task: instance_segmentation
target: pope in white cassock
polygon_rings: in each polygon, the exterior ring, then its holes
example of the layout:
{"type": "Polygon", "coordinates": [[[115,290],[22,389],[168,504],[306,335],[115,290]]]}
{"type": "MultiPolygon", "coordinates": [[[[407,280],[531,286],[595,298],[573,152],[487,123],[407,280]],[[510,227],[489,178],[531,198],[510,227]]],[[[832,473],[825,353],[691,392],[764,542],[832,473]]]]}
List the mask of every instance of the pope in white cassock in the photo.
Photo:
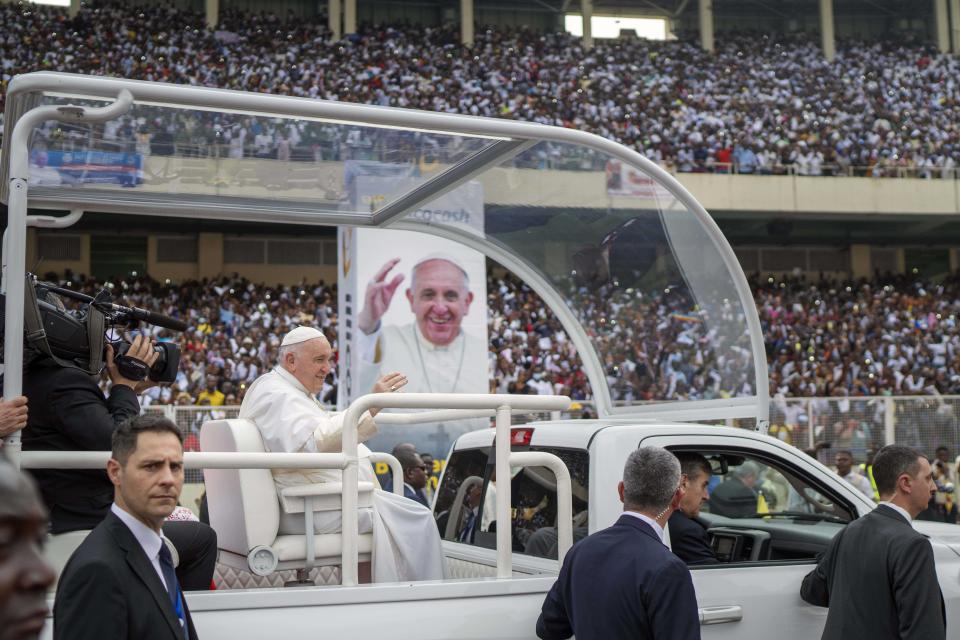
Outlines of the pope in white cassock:
{"type": "MultiPolygon", "coordinates": [[[[281,342],[278,367],[260,377],[251,385],[242,402],[239,417],[253,421],[263,437],[265,448],[272,452],[340,452],[341,448],[343,414],[327,412],[316,398],[333,366],[331,346],[323,334],[312,327],[297,327],[288,333],[281,342]]],[[[376,489],[373,493],[371,506],[359,509],[359,533],[373,533],[372,576],[375,582],[442,579],[443,561],[438,530],[431,512],[415,501],[376,489]]],[[[276,469],[272,473],[279,493],[283,488],[298,485],[341,481],[341,471],[328,469],[276,469]]],[[[303,507],[281,497],[282,507],[280,534],[302,535],[304,531],[303,507]]],[[[341,511],[316,512],[314,519],[316,533],[335,533],[341,530],[341,511]]],[[[379,378],[371,391],[375,393],[399,391],[407,382],[402,374],[394,372],[379,378]]],[[[358,448],[360,482],[377,483],[369,458],[370,450],[361,443],[358,448]]],[[[358,442],[367,441],[379,431],[374,419],[377,409],[363,414],[358,427],[358,442]]]]}

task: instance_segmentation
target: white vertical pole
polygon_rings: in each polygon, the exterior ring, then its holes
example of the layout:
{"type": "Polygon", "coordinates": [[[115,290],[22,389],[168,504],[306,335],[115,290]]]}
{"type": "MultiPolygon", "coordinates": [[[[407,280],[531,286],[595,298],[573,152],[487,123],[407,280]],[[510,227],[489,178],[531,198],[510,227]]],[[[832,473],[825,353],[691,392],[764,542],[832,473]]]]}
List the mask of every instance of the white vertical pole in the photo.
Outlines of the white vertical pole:
{"type": "Polygon", "coordinates": [[[715,49],[714,34],[713,7],[712,0],[699,0],[699,27],[701,48],[705,51],[713,53],[715,49]]]}
{"type": "Polygon", "coordinates": [[[960,53],[960,0],[948,0],[949,8],[950,37],[951,45],[951,52],[955,54],[960,53]]]}
{"type": "Polygon", "coordinates": [[[509,406],[499,406],[496,411],[496,425],[495,444],[496,458],[495,467],[497,480],[496,513],[497,528],[496,532],[497,554],[497,578],[512,578],[512,529],[511,506],[511,477],[510,470],[511,410],[509,406]]]}
{"type": "Polygon", "coordinates": [[[357,0],[344,0],[344,34],[348,35],[356,33],[357,29],[357,11],[356,4],[357,0]]]}
{"type": "Polygon", "coordinates": [[[331,32],[333,41],[340,41],[342,33],[341,28],[341,0],[328,0],[328,27],[331,32]]]}
{"type": "Polygon", "coordinates": [[[581,0],[581,9],[583,24],[583,37],[582,35],[583,47],[586,49],[590,49],[594,46],[594,42],[592,32],[593,0],[581,0]]]}
{"type": "Polygon", "coordinates": [[[947,53],[950,49],[950,26],[948,22],[947,5],[947,0],[934,0],[934,6],[935,30],[937,49],[942,53],[947,53]]]}
{"type": "Polygon", "coordinates": [[[214,30],[219,22],[219,16],[220,0],[205,0],[205,19],[206,25],[209,30],[214,30]]]}
{"type": "Polygon", "coordinates": [[[79,13],[81,1],[79,0],[70,0],[70,2],[68,10],[68,14],[70,18],[74,17],[79,13]]]}
{"type": "Polygon", "coordinates": [[[460,0],[461,36],[461,43],[465,45],[472,45],[474,42],[474,5],[473,0],[460,0]]]}
{"type": "Polygon", "coordinates": [[[356,405],[351,405],[344,416],[342,430],[342,451],[346,458],[346,462],[342,475],[342,502],[341,507],[342,519],[341,535],[342,539],[341,582],[342,586],[356,586],[358,582],[358,474],[358,424],[362,412],[357,410],[356,405]]]}
{"type": "MultiPolygon", "coordinates": [[[[7,246],[4,258],[7,264],[7,269],[4,348],[4,363],[22,363],[24,328],[23,306],[25,283],[26,216],[27,211],[28,171],[18,172],[14,164],[16,155],[21,152],[25,158],[29,152],[26,145],[27,134],[18,139],[17,132],[25,126],[32,128],[32,123],[25,123],[23,118],[17,125],[11,138],[11,179],[9,187],[8,206],[7,246]]],[[[6,400],[19,396],[22,390],[22,366],[6,366],[4,371],[3,395],[6,400]]],[[[4,449],[12,463],[19,468],[21,445],[20,430],[7,435],[4,444],[4,449]]]]}
{"type": "Polygon", "coordinates": [[[893,397],[889,396],[884,398],[885,404],[884,422],[885,432],[885,440],[884,445],[887,445],[895,443],[895,401],[893,397]]]}
{"type": "Polygon", "coordinates": [[[826,59],[831,61],[834,59],[836,51],[835,44],[833,5],[833,0],[820,0],[820,17],[821,37],[823,54],[826,59]]]}

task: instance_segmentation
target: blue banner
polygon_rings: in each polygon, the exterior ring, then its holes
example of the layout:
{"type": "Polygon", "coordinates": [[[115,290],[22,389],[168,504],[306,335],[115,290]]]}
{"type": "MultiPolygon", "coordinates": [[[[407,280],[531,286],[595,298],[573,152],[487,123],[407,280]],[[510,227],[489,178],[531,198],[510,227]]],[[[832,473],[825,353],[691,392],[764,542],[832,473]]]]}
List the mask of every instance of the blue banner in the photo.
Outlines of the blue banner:
{"type": "Polygon", "coordinates": [[[130,152],[131,153],[87,150],[89,151],[45,151],[34,155],[34,164],[56,170],[65,184],[117,184],[128,187],[136,186],[141,181],[143,162],[142,154],[130,152]]]}

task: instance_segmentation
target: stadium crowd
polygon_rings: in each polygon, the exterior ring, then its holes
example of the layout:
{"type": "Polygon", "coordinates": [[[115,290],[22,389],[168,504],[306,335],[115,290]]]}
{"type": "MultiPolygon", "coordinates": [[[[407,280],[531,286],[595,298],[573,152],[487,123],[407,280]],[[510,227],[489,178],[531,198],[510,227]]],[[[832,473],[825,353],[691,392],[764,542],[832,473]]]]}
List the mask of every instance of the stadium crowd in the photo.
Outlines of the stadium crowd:
{"type": "MultiPolygon", "coordinates": [[[[367,26],[335,43],[321,21],[225,9],[216,31],[206,31],[202,13],[161,5],[137,7],[117,2],[88,2],[72,20],[60,9],[11,2],[0,7],[0,90],[17,74],[40,70],[68,71],[526,120],[587,130],[634,147],[655,161],[678,172],[792,173],[953,178],[960,154],[960,60],[937,53],[932,46],[901,41],[840,42],[834,62],[824,59],[814,37],[798,35],[781,38],[723,33],[714,56],[700,50],[692,37],[663,43],[640,40],[601,41],[588,53],[571,34],[512,29],[478,29],[474,47],[459,46],[456,27],[367,26]]],[[[145,108],[138,116],[102,130],[102,142],[112,148],[162,155],[210,154],[301,160],[384,159],[396,144],[356,128],[291,125],[225,114],[186,114],[152,117],[145,108]]],[[[603,159],[570,155],[567,150],[541,145],[522,156],[518,162],[568,169],[598,169],[603,159]]],[[[81,137],[60,126],[47,129],[50,148],[68,147],[81,137]]],[[[451,158],[458,149],[434,149],[430,153],[451,158]]]]}
{"type": "MultiPolygon", "coordinates": [[[[960,395],[960,275],[954,274],[937,283],[906,276],[891,276],[856,282],[751,277],[751,282],[764,333],[770,370],[770,392],[773,397],[858,397],[892,395],[960,395]]],[[[313,325],[325,332],[333,345],[337,344],[337,287],[323,282],[271,287],[235,277],[203,282],[164,283],[142,276],[105,283],[119,301],[183,319],[190,329],[180,336],[154,326],[157,340],[180,340],[183,355],[177,380],[171,387],[153,387],[142,399],[143,404],[239,404],[247,385],[275,364],[279,338],[295,325],[313,325]]],[[[691,316],[678,316],[676,310],[685,310],[682,293],[649,292],[646,297],[610,287],[592,291],[581,289],[569,294],[591,339],[604,351],[608,380],[616,400],[643,400],[676,398],[707,399],[752,392],[748,380],[753,368],[748,354],[723,359],[702,338],[705,328],[691,316]]],[[[592,398],[578,353],[555,316],[537,294],[511,274],[492,269],[487,273],[490,391],[521,393],[564,393],[579,401],[592,398]]],[[[94,295],[103,283],[67,274],[60,284],[94,295]]],[[[325,402],[334,400],[338,381],[333,375],[322,395],[325,402]]]]}

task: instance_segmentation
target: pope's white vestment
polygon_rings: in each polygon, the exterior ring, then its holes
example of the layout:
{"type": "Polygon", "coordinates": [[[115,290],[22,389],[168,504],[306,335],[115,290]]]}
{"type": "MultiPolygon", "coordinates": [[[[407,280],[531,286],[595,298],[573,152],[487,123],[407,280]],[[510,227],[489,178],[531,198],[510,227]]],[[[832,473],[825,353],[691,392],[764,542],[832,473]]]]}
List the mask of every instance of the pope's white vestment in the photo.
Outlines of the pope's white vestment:
{"type": "MultiPolygon", "coordinates": [[[[279,366],[254,381],[244,397],[239,417],[253,421],[258,427],[267,450],[273,452],[340,452],[343,414],[328,412],[291,373],[279,366]]],[[[358,509],[359,533],[373,532],[372,575],[375,582],[442,579],[443,561],[438,530],[431,512],[413,500],[377,489],[373,492],[372,507],[358,509]]],[[[277,469],[272,471],[278,494],[285,487],[327,482],[341,482],[342,471],[330,469],[277,469]]],[[[280,534],[304,534],[303,505],[282,497],[280,534]]],[[[341,530],[341,511],[316,512],[314,519],[316,533],[335,533],[341,530]]],[[[359,480],[379,486],[369,459],[370,451],[364,444],[358,444],[359,480]]],[[[364,413],[358,426],[358,441],[363,442],[374,436],[379,429],[369,413],[364,413]]]]}

